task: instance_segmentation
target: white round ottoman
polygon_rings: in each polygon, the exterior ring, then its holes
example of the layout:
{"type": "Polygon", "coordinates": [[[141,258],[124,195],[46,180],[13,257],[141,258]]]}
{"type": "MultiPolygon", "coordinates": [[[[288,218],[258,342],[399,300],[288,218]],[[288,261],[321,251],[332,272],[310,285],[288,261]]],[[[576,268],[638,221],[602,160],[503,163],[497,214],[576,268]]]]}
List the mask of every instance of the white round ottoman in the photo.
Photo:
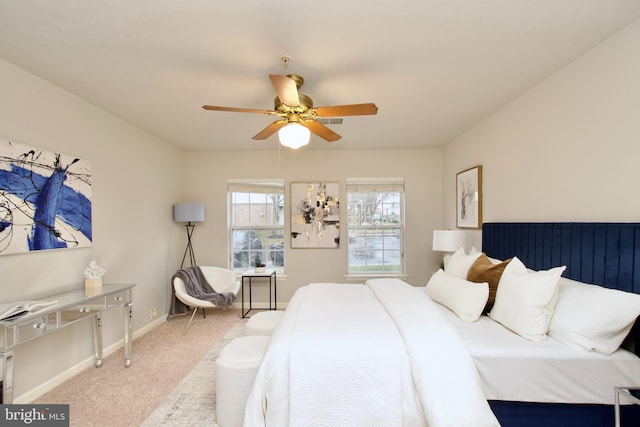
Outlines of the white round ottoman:
{"type": "Polygon", "coordinates": [[[243,336],[233,340],[222,349],[216,363],[216,413],[217,423],[222,427],[242,427],[246,403],[257,371],[262,359],[269,340],[268,336],[243,336]]]}
{"type": "Polygon", "coordinates": [[[261,335],[270,336],[278,324],[284,314],[284,311],[264,311],[255,314],[250,317],[245,326],[245,335],[261,335]]]}

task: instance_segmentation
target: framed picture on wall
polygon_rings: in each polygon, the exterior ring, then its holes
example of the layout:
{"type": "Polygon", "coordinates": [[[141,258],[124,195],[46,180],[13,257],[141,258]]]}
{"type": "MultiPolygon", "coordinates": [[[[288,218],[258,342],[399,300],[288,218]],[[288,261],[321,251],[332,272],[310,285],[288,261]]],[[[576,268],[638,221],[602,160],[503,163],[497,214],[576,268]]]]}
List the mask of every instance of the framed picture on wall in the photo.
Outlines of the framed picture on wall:
{"type": "Polygon", "coordinates": [[[69,248],[83,248],[92,246],[92,167],[89,161],[70,155],[0,139],[0,255],[69,248]]]}
{"type": "Polygon", "coordinates": [[[308,182],[304,183],[291,183],[291,248],[339,248],[339,227],[340,223],[339,206],[339,183],[317,182],[308,182]]]}
{"type": "Polygon", "coordinates": [[[482,222],[482,166],[478,165],[458,173],[456,179],[456,214],[457,218],[456,223],[457,227],[462,228],[473,228],[477,229],[481,228],[482,222]]]}

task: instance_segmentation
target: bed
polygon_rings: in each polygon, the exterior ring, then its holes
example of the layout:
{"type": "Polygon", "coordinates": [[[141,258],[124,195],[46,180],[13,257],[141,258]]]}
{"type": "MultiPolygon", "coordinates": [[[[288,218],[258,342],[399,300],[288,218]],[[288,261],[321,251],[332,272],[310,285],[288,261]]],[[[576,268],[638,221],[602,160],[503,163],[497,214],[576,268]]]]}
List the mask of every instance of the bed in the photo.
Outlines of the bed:
{"type": "MultiPolygon", "coordinates": [[[[474,302],[475,322],[464,321],[422,288],[412,286],[398,279],[375,279],[362,284],[315,283],[300,288],[291,300],[278,328],[274,331],[248,400],[245,415],[245,426],[279,425],[456,426],[594,426],[613,425],[613,385],[640,385],[640,359],[630,351],[621,348],[606,356],[568,347],[551,339],[530,346],[536,360],[528,360],[520,346],[525,340],[479,312],[474,302]],[[567,365],[581,365],[582,369],[599,375],[572,374],[574,379],[567,382],[567,365]],[[555,350],[554,359],[544,359],[548,349],[555,350]],[[493,343],[488,346],[481,336],[488,337],[493,343]],[[497,378],[496,370],[508,374],[497,378]]],[[[639,293],[640,274],[640,224],[517,224],[484,224],[482,249],[494,264],[515,256],[531,270],[552,270],[554,266],[568,265],[562,272],[568,290],[577,285],[572,280],[593,283],[633,293],[639,293]]],[[[623,409],[622,425],[640,425],[640,406],[627,405],[623,409]]],[[[460,303],[464,298],[453,298],[454,304],[471,306],[460,303]]]]}
{"type": "MultiPolygon", "coordinates": [[[[516,256],[532,269],[541,270],[561,265],[568,266],[563,274],[564,278],[637,294],[640,294],[640,223],[584,223],[572,222],[538,223],[526,222],[522,223],[484,223],[482,231],[482,251],[494,259],[503,260],[516,256]]],[[[603,397],[584,396],[584,391],[596,389],[596,385],[582,388],[575,396],[582,396],[582,403],[579,397],[567,398],[566,394],[556,399],[550,397],[546,398],[513,400],[505,399],[490,399],[491,408],[504,426],[564,426],[569,425],[592,426],[614,426],[613,398],[615,394],[606,379],[599,379],[603,397]]],[[[640,426],[640,407],[628,405],[622,408],[622,426],[640,426]]],[[[639,356],[640,350],[640,329],[637,320],[623,346],[639,356]]],[[[558,367],[557,387],[566,387],[565,373],[558,367]]],[[[634,379],[632,383],[619,383],[615,386],[640,386],[640,382],[634,379]]],[[[598,385],[594,374],[584,376],[598,385]]],[[[636,373],[640,372],[640,367],[633,365],[636,373]]],[[[598,368],[591,368],[592,372],[598,373],[598,368]]]]}

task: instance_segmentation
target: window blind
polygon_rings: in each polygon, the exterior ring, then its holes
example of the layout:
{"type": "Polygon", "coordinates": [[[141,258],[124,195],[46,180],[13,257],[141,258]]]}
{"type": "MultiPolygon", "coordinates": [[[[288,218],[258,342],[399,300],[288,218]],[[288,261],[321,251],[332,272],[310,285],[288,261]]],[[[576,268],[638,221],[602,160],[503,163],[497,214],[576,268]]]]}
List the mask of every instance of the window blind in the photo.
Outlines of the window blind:
{"type": "Polygon", "coordinates": [[[228,192],[250,193],[271,194],[284,194],[284,181],[266,180],[261,181],[228,181],[228,192]]]}
{"type": "Polygon", "coordinates": [[[393,192],[404,193],[404,177],[393,177],[391,178],[346,178],[346,189],[347,193],[369,193],[374,192],[378,193],[393,192]]]}

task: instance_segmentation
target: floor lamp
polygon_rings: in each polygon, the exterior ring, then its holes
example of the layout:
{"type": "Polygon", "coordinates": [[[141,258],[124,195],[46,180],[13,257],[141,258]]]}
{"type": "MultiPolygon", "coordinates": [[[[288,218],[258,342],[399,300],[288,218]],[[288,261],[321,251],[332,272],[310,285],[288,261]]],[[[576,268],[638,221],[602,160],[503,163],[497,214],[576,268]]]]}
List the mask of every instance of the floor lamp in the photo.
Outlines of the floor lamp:
{"type": "Polygon", "coordinates": [[[174,205],[174,222],[186,222],[187,240],[187,244],[180,267],[182,269],[188,253],[189,255],[189,259],[192,267],[197,265],[192,244],[192,237],[195,226],[194,222],[204,222],[204,205],[201,203],[178,203],[174,205]]]}

